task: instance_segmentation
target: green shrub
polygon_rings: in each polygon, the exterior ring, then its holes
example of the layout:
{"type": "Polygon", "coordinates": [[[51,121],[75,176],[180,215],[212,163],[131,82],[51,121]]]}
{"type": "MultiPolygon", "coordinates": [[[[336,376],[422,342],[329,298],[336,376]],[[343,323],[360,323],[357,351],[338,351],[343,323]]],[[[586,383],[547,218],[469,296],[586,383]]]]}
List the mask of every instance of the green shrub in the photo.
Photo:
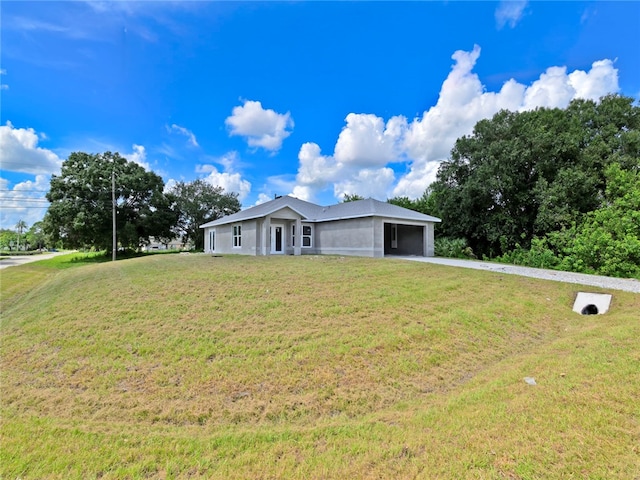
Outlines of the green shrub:
{"type": "Polygon", "coordinates": [[[546,238],[533,238],[530,249],[525,249],[516,243],[516,248],[500,256],[492,259],[499,262],[539,268],[557,268],[562,261],[550,247],[546,238]]]}
{"type": "Polygon", "coordinates": [[[454,258],[475,259],[476,257],[472,250],[468,245],[466,240],[462,238],[448,238],[444,237],[435,239],[434,250],[436,256],[454,258]]]}

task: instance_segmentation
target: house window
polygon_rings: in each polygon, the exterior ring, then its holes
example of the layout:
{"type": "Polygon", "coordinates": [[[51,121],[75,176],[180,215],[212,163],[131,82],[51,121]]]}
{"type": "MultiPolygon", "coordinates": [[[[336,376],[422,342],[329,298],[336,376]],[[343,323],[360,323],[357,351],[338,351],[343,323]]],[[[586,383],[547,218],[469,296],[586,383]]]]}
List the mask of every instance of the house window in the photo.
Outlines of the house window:
{"type": "Polygon", "coordinates": [[[304,247],[308,248],[312,247],[312,227],[309,225],[303,225],[302,228],[302,245],[303,249],[304,247]]]}
{"type": "MultiPolygon", "coordinates": [[[[307,248],[312,247],[312,227],[309,225],[302,225],[302,247],[307,248]]],[[[292,245],[295,246],[296,226],[292,224],[292,245]]]]}
{"type": "Polygon", "coordinates": [[[239,224],[233,226],[233,248],[241,248],[241,225],[239,224]]]}
{"type": "Polygon", "coordinates": [[[215,251],[215,231],[211,229],[210,234],[209,243],[210,251],[215,251]]]}

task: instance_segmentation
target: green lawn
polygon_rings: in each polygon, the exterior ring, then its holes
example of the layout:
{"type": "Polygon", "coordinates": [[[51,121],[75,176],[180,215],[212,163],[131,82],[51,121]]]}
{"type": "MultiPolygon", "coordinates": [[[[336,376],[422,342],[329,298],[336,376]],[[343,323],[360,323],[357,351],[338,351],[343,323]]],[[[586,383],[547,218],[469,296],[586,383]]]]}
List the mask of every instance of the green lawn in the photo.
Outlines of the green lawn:
{"type": "Polygon", "coordinates": [[[571,310],[576,291],[597,289],[493,273],[394,260],[333,257],[216,257],[192,254],[151,256],[109,263],[95,263],[64,257],[2,270],[0,479],[244,478],[493,478],[524,479],[553,478],[640,479],[640,295],[616,291],[608,314],[582,317],[571,310]],[[527,376],[536,378],[536,387],[523,382],[527,376]]]}

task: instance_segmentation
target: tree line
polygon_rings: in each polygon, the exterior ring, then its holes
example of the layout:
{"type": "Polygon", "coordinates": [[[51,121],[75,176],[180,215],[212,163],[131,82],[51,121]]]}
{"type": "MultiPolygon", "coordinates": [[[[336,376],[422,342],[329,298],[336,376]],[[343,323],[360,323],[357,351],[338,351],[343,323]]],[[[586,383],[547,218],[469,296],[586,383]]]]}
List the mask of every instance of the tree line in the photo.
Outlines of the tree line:
{"type": "Polygon", "coordinates": [[[15,230],[7,229],[0,229],[0,250],[11,252],[23,250],[36,250],[45,248],[46,240],[42,227],[42,222],[36,222],[30,228],[24,220],[19,220],[15,226],[15,230]]]}

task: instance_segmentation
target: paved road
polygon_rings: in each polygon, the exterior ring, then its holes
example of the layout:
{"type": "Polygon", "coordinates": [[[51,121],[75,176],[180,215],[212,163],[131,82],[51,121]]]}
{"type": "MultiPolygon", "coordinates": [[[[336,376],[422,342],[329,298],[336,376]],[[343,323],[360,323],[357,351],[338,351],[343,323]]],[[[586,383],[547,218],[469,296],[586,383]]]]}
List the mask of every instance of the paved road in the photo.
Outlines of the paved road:
{"type": "Polygon", "coordinates": [[[636,293],[640,293],[640,281],[633,279],[627,279],[585,274],[518,266],[514,265],[490,262],[433,257],[398,256],[393,258],[437,264],[458,267],[492,271],[501,273],[518,275],[536,278],[590,286],[600,287],[605,289],[622,290],[636,293]]]}
{"type": "Polygon", "coordinates": [[[37,261],[49,259],[59,255],[64,255],[73,252],[67,251],[63,251],[61,252],[53,252],[41,254],[34,255],[30,255],[12,256],[8,258],[3,258],[0,262],[0,270],[8,267],[20,265],[37,261]]]}

